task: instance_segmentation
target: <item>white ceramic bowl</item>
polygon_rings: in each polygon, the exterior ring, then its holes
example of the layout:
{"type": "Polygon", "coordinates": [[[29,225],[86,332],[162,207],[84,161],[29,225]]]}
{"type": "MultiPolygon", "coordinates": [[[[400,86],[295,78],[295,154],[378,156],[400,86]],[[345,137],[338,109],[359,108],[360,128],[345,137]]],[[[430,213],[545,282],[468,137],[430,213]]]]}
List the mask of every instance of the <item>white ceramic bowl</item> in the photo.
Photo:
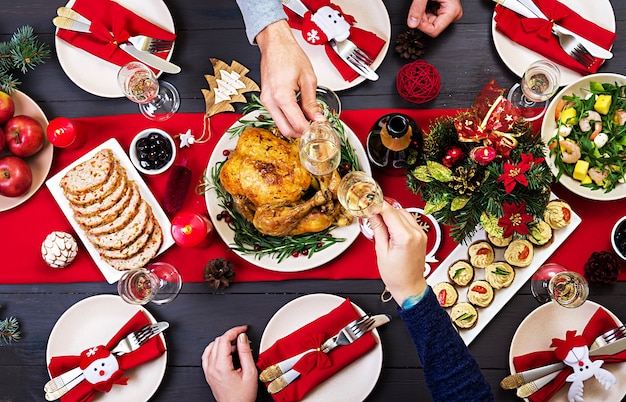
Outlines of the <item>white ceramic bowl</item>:
{"type": "Polygon", "coordinates": [[[616,236],[619,230],[620,231],[625,233],[622,236],[626,237],[626,216],[619,219],[615,224],[612,230],[611,235],[611,243],[613,248],[615,252],[621,259],[626,261],[626,255],[618,248],[616,240],[616,236]]]}
{"type": "Polygon", "coordinates": [[[155,128],[149,128],[142,131],[135,136],[132,141],[129,150],[129,156],[132,163],[139,172],[148,175],[156,175],[162,173],[171,167],[176,157],[177,150],[175,142],[171,135],[161,129],[155,128]],[[147,169],[142,167],[139,160],[136,146],[138,141],[143,138],[147,137],[154,132],[162,135],[170,143],[172,151],[169,161],[162,167],[158,169],[147,169]]]}

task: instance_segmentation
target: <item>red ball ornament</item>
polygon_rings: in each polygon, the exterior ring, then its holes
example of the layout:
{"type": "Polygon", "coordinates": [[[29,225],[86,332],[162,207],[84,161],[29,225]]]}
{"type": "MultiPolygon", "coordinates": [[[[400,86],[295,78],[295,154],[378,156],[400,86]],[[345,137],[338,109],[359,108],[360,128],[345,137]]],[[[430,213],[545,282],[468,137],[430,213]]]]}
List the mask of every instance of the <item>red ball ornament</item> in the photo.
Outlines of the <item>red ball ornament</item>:
{"type": "Polygon", "coordinates": [[[439,74],[435,67],[423,60],[417,60],[403,66],[398,72],[396,80],[397,90],[402,98],[410,102],[421,104],[432,100],[439,94],[441,87],[441,82],[439,74]]]}
{"type": "Polygon", "coordinates": [[[451,168],[460,162],[465,156],[463,151],[460,147],[451,145],[444,148],[444,155],[442,159],[442,164],[447,167],[451,168]]]}

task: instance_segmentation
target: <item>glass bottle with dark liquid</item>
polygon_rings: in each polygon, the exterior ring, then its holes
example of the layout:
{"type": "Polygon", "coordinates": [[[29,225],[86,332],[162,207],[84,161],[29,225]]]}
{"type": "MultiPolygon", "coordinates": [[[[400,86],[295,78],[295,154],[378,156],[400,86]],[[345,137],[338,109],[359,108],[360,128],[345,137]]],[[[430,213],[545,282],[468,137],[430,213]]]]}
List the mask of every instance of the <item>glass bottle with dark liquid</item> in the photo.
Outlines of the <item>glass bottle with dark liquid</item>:
{"type": "Polygon", "coordinates": [[[418,158],[422,148],[423,142],[422,132],[415,121],[408,116],[398,113],[386,115],[379,119],[370,132],[367,139],[367,149],[368,157],[373,167],[379,169],[382,173],[393,176],[400,176],[406,174],[408,169],[417,164],[418,158]]]}

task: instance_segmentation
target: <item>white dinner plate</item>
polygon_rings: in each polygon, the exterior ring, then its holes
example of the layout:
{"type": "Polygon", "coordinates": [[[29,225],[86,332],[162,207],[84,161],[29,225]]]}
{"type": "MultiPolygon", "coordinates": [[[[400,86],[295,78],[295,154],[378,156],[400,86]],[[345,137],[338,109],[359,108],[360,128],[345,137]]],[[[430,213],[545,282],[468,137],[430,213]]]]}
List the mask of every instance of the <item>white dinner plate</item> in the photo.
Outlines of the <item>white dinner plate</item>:
{"type": "MultiPolygon", "coordinates": [[[[461,329],[459,332],[466,345],[470,344],[517,292],[531,278],[533,274],[569,236],[583,220],[572,210],[570,224],[563,228],[553,231],[553,241],[548,245],[542,247],[534,246],[534,257],[529,267],[515,268],[515,277],[513,283],[508,287],[500,289],[494,289],[494,299],[488,307],[481,308],[477,306],[478,320],[475,326],[470,329],[461,329]]],[[[486,241],[487,237],[485,231],[481,228],[467,244],[459,244],[446,259],[440,263],[438,267],[427,279],[429,285],[434,286],[441,282],[449,282],[448,269],[453,263],[459,260],[469,260],[468,253],[468,245],[478,241],[486,241]]],[[[467,301],[467,291],[469,286],[464,287],[458,287],[458,302],[467,301]]],[[[493,247],[495,254],[495,261],[504,261],[504,248],[493,247]]],[[[475,275],[473,280],[484,280],[485,269],[474,269],[475,275]]],[[[553,193],[552,198],[557,198],[553,193]]]]}
{"type": "MultiPolygon", "coordinates": [[[[519,77],[522,77],[525,70],[532,62],[545,58],[545,57],[533,51],[514,42],[505,35],[497,30],[495,21],[492,17],[492,34],[495,47],[501,58],[507,67],[519,77]]],[[[560,2],[567,6],[590,21],[610,31],[615,32],[615,18],[612,6],[609,0],[596,0],[592,1],[584,0],[561,0],[560,2]]],[[[559,65],[561,72],[561,81],[560,85],[567,85],[583,76],[579,73],[559,65]]]]}
{"type": "MultiPolygon", "coordinates": [[[[104,60],[84,50],[70,44],[55,35],[55,45],[57,56],[62,68],[68,77],[78,86],[85,91],[98,96],[110,98],[124,97],[124,95],[117,82],[117,76],[120,66],[104,60]]],[[[175,33],[174,22],[169,10],[163,0],[114,0],[136,14],[170,32],[175,33]]],[[[76,0],[70,0],[65,6],[71,8],[76,0]]],[[[166,59],[170,60],[174,47],[173,45],[166,59]]],[[[158,72],[157,76],[160,76],[162,72],[158,72]]]]}
{"type": "MultiPolygon", "coordinates": [[[[356,20],[354,26],[372,32],[385,41],[385,44],[376,58],[370,67],[374,72],[380,66],[386,55],[391,37],[391,25],[388,12],[382,0],[369,0],[365,1],[357,0],[338,0],[333,2],[340,6],[345,13],[354,16],[356,20]]],[[[361,76],[350,82],[346,81],[337,70],[335,66],[329,60],[323,46],[319,45],[312,45],[305,41],[302,37],[301,31],[293,29],[293,32],[296,39],[309,58],[312,64],[318,79],[318,85],[326,87],[335,91],[339,91],[351,88],[365,81],[365,78],[361,76]]]]}
{"type": "MultiPolygon", "coordinates": [[[[626,85],[626,76],[608,73],[594,74],[583,77],[579,79],[562,89],[558,94],[554,96],[552,101],[549,105],[542,123],[541,132],[543,141],[547,144],[550,139],[554,137],[557,129],[557,124],[554,117],[555,113],[556,105],[563,95],[568,94],[574,94],[583,98],[589,93],[590,82],[608,83],[622,85],[626,85]]],[[[618,200],[626,197],[626,184],[619,184],[611,191],[606,193],[602,190],[594,190],[582,186],[580,182],[563,173],[559,180],[562,185],[572,192],[584,198],[601,201],[618,200]]],[[[550,156],[547,146],[545,149],[546,161],[556,177],[559,171],[554,162],[554,156],[550,156]]]]}
{"type": "MultiPolygon", "coordinates": [[[[302,401],[309,402],[328,402],[359,401],[365,400],[377,383],[382,368],[383,350],[378,332],[375,328],[372,333],[377,342],[376,346],[309,392],[302,401]]],[[[294,299],[277,311],[268,323],[263,333],[260,344],[261,353],[274,344],[277,340],[286,336],[305,325],[328,313],[346,300],[342,297],[329,294],[311,294],[294,299]]],[[[363,315],[366,313],[359,307],[353,303],[352,304],[359,314],[363,315]]]]}
{"type": "MultiPolygon", "coordinates": [[[[143,311],[152,323],[157,322],[150,312],[143,307],[126,303],[119,297],[114,295],[97,295],[79,301],[63,313],[54,326],[49,337],[46,352],[46,360],[48,364],[53,356],[78,355],[84,350],[92,346],[106,344],[128,320],[139,311],[143,311]]],[[[161,383],[165,372],[167,360],[167,350],[161,356],[125,372],[125,376],[130,378],[128,386],[114,386],[109,393],[99,393],[95,400],[100,402],[129,401],[141,402],[149,400],[161,383]]],[[[161,339],[165,346],[165,337],[160,333],[161,339]]]]}
{"type": "Polygon", "coordinates": [[[157,255],[162,253],[175,243],[171,234],[171,222],[154,196],[145,183],[141,176],[135,168],[119,143],[115,138],[112,138],[93,149],[49,179],[46,184],[52,195],[87,250],[109,284],[114,283],[123,275],[124,271],[120,271],[113,268],[102,259],[97,251],[73,217],[73,212],[69,205],[69,201],[65,197],[63,191],[60,186],[60,182],[62,178],[70,169],[92,157],[101,149],[108,148],[112,150],[114,155],[125,169],[129,179],[135,181],[140,191],[142,198],[150,205],[153,214],[161,226],[163,234],[163,241],[160,249],[157,255]]]}
{"type": "MultiPolygon", "coordinates": [[[[41,109],[30,97],[19,91],[15,91],[11,96],[14,102],[15,108],[14,116],[21,115],[26,115],[34,118],[42,125],[44,133],[44,146],[40,151],[31,157],[25,158],[32,172],[32,182],[31,187],[27,193],[19,197],[10,197],[0,196],[0,212],[8,210],[20,205],[32,197],[44,182],[49,172],[53,159],[53,146],[48,140],[45,134],[49,122],[41,109]]],[[[10,155],[10,152],[6,148],[0,152],[0,156],[10,155]]]]}
{"type": "MultiPolygon", "coordinates": [[[[312,269],[322,265],[332,260],[344,252],[356,239],[360,232],[356,218],[351,225],[335,228],[330,232],[334,237],[347,239],[342,242],[338,242],[323,250],[317,251],[309,257],[301,256],[296,260],[287,257],[280,263],[277,258],[266,255],[259,258],[252,254],[243,253],[233,250],[243,259],[259,267],[278,272],[297,272],[312,269]]],[[[205,192],[205,199],[208,211],[214,226],[222,239],[227,245],[234,244],[234,232],[223,219],[216,218],[223,209],[220,205],[214,189],[205,192]]],[[[238,137],[232,138],[229,133],[225,133],[217,143],[210,157],[206,171],[210,172],[219,163],[225,160],[224,150],[233,150],[236,146],[238,137]]],[[[371,175],[371,170],[365,150],[354,132],[344,124],[346,138],[355,150],[362,170],[371,175]]],[[[240,120],[253,120],[260,114],[259,110],[243,116],[240,120]]],[[[242,123],[236,122],[231,128],[238,127],[242,123]]]]}
{"type": "MultiPolygon", "coordinates": [[[[593,301],[588,300],[578,308],[566,308],[559,305],[555,302],[550,302],[539,307],[529,314],[522,322],[515,333],[511,343],[509,358],[509,362],[512,374],[516,372],[513,363],[513,357],[543,350],[551,350],[550,345],[553,338],[565,339],[566,330],[578,330],[577,335],[580,335],[586,324],[598,308],[602,308],[610,314],[617,324],[621,324],[620,320],[612,313],[593,301]]],[[[612,372],[617,377],[617,383],[607,391],[593,378],[584,382],[584,401],[620,401],[626,394],[626,362],[619,363],[603,364],[603,368],[612,372]]],[[[570,383],[566,384],[549,402],[567,402],[567,393],[570,383]]]]}

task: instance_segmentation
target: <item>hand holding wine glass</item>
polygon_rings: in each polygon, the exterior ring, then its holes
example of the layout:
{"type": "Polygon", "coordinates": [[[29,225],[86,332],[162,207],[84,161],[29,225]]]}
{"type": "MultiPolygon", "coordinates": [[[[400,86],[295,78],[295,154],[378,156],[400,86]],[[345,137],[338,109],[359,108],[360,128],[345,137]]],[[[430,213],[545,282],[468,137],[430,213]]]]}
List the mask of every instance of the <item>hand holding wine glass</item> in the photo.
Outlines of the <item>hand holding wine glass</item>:
{"type": "Polygon", "coordinates": [[[142,305],[152,302],[158,305],[168,303],[175,299],[179,292],[182,286],[182,279],[180,274],[174,266],[168,263],[162,262],[156,262],[144,268],[139,268],[127,271],[122,276],[118,282],[118,293],[126,303],[142,305]]]}
{"type": "Polygon", "coordinates": [[[138,62],[130,62],[125,65],[119,70],[117,78],[120,87],[127,98],[134,102],[139,104],[139,108],[142,114],[150,120],[161,121],[169,119],[178,109],[180,105],[180,97],[175,87],[171,84],[165,81],[159,81],[151,69],[142,63],[138,62]]]}
{"type": "Polygon", "coordinates": [[[520,83],[514,85],[509,91],[507,99],[515,105],[527,121],[533,121],[543,116],[547,108],[549,98],[553,96],[559,88],[560,82],[560,70],[555,64],[547,60],[539,60],[532,63],[526,70],[523,75],[520,83]]]}

